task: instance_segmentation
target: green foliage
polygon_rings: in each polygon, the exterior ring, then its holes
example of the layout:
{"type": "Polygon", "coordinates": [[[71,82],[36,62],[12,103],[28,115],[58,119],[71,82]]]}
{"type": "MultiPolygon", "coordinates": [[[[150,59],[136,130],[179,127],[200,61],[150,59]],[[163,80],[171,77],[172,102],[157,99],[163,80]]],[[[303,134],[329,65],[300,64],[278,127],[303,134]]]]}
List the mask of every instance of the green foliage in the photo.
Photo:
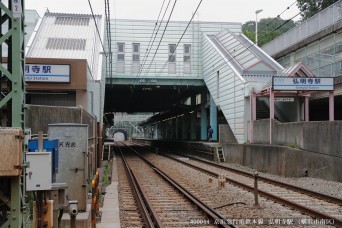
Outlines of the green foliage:
{"type": "MultiPolygon", "coordinates": [[[[278,17],[276,18],[265,18],[261,19],[258,23],[258,45],[261,46],[267,43],[296,26],[296,23],[292,20],[282,20],[282,19],[278,17]]],[[[255,42],[255,21],[248,21],[242,25],[242,31],[244,35],[254,42],[255,42]]]]}
{"type": "Polygon", "coordinates": [[[289,144],[289,147],[292,148],[296,148],[296,145],[294,144],[289,144]]]}
{"type": "Polygon", "coordinates": [[[338,1],[339,0],[297,0],[297,5],[301,13],[300,13],[302,17],[302,21],[303,21],[313,16],[322,10],[328,7],[334,3],[338,1]]]}
{"type": "Polygon", "coordinates": [[[110,171],[110,162],[107,162],[104,167],[103,175],[101,180],[103,188],[104,187],[105,187],[109,185],[109,181],[108,179],[110,171]]]}

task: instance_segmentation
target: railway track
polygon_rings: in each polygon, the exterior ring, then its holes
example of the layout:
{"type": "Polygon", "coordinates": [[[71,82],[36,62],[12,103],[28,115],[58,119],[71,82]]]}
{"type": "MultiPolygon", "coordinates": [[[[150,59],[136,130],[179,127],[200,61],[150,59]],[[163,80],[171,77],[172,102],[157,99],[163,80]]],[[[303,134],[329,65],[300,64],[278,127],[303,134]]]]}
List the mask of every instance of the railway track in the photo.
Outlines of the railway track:
{"type": "MultiPolygon", "coordinates": [[[[258,194],[266,198],[287,206],[312,217],[312,220],[304,219],[301,221],[296,221],[304,225],[315,225],[319,224],[330,225],[338,227],[342,227],[342,200],[334,197],[291,185],[261,176],[257,176],[258,190],[258,194]]],[[[178,162],[207,174],[216,178],[221,175],[225,176],[226,183],[227,182],[244,189],[250,192],[254,192],[255,178],[251,173],[223,166],[216,163],[192,157],[187,161],[181,161],[174,157],[166,156],[178,162]]],[[[143,146],[139,142],[138,145],[143,146]]],[[[152,147],[152,151],[156,150],[152,147]]]]}
{"type": "MultiPolygon", "coordinates": [[[[342,200],[306,189],[301,188],[281,182],[258,176],[258,194],[262,196],[273,200],[279,203],[290,207],[318,219],[324,219],[323,223],[340,227],[342,227],[342,200]]],[[[176,161],[214,177],[218,177],[218,175],[224,175],[227,182],[240,187],[250,192],[254,192],[255,178],[252,174],[238,170],[233,169],[210,162],[199,159],[191,158],[187,161],[182,161],[174,157],[164,155],[176,161]]]]}
{"type": "Polygon", "coordinates": [[[121,146],[120,152],[122,157],[122,161],[125,165],[126,175],[130,180],[130,190],[124,189],[129,194],[134,195],[134,197],[126,196],[127,201],[131,209],[134,213],[135,223],[131,224],[126,223],[127,226],[134,227],[142,226],[147,227],[199,227],[203,226],[208,227],[234,227],[236,226],[226,224],[224,218],[214,210],[209,207],[163,172],[152,164],[147,161],[140,155],[133,151],[134,149],[127,147],[123,151],[121,146]],[[138,209],[140,212],[138,217],[137,213],[138,209]]]}
{"type": "MultiPolygon", "coordinates": [[[[145,226],[146,228],[145,222],[143,219],[143,215],[141,214],[141,210],[138,205],[134,191],[132,184],[129,180],[130,179],[129,174],[125,168],[125,166],[121,156],[117,156],[117,163],[119,178],[120,179],[118,187],[119,192],[120,216],[120,222],[122,227],[141,227],[145,226]]],[[[119,147],[116,147],[117,151],[121,151],[119,147]]]]}

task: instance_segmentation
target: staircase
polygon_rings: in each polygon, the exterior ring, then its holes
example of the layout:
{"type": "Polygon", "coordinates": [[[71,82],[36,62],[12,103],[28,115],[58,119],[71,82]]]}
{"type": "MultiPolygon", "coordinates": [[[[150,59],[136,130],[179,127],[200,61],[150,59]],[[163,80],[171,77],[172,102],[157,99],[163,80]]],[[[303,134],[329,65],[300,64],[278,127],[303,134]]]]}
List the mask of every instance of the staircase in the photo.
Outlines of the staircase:
{"type": "Polygon", "coordinates": [[[223,152],[223,148],[221,147],[217,147],[216,149],[218,162],[225,162],[224,153],[223,152]]]}
{"type": "Polygon", "coordinates": [[[267,119],[271,116],[269,115],[270,113],[269,108],[264,101],[257,99],[256,100],[256,117],[257,121],[259,119],[267,119]]]}

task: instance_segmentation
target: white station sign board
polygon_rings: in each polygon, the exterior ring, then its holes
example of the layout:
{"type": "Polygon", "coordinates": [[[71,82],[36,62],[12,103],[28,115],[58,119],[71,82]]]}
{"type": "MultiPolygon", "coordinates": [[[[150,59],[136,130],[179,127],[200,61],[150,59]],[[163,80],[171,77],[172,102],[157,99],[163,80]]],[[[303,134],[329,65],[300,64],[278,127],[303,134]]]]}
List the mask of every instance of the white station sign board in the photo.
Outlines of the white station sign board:
{"type": "Polygon", "coordinates": [[[42,64],[26,64],[25,67],[25,80],[28,82],[52,82],[69,83],[70,81],[70,65],[64,65],[42,64]]]}
{"type": "Polygon", "coordinates": [[[276,91],[278,90],[285,91],[333,91],[334,89],[334,78],[332,77],[309,77],[305,78],[301,77],[273,77],[272,82],[272,89],[276,91]]]}

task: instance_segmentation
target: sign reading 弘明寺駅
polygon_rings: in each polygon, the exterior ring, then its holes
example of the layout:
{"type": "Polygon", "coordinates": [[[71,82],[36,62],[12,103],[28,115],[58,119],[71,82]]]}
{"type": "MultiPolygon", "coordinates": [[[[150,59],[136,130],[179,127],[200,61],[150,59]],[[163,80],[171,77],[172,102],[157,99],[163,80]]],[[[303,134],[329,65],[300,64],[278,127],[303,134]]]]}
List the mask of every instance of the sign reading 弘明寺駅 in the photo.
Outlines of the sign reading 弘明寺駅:
{"type": "Polygon", "coordinates": [[[305,77],[307,78],[301,77],[273,77],[272,82],[272,89],[276,91],[278,90],[285,91],[283,90],[290,91],[333,91],[334,89],[334,78],[332,77],[305,77]]]}
{"type": "Polygon", "coordinates": [[[28,82],[50,82],[69,83],[70,81],[70,65],[64,65],[42,64],[26,64],[25,67],[25,80],[28,82]]]}

